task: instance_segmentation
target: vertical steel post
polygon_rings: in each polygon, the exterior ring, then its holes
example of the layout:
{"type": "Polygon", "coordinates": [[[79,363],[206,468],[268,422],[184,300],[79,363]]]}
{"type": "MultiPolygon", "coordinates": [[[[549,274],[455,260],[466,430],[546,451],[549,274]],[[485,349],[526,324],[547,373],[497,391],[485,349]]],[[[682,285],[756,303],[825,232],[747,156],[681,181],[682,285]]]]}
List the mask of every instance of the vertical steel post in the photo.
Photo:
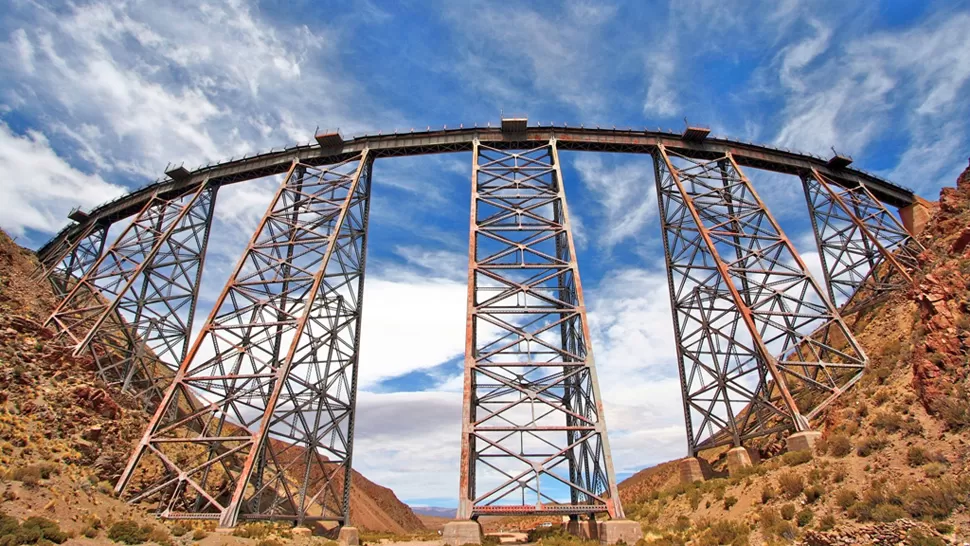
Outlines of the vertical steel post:
{"type": "Polygon", "coordinates": [[[623,518],[612,462],[575,253],[555,139],[536,148],[508,152],[474,142],[470,231],[468,306],[467,310],[459,518],[470,519],[497,514],[550,514],[571,515],[607,513],[614,518],[623,518]]]}

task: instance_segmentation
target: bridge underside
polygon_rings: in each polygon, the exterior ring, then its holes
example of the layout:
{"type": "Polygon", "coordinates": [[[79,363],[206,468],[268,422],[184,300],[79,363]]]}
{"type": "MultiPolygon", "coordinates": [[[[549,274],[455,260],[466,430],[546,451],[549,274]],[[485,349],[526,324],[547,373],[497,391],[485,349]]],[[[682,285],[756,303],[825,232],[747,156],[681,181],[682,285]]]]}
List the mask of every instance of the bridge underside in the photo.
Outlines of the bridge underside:
{"type": "Polygon", "coordinates": [[[215,519],[228,528],[248,519],[351,522],[349,499],[371,181],[375,159],[407,155],[471,151],[473,156],[459,518],[489,515],[622,515],[559,158],[559,150],[638,153],[652,156],[671,307],[689,453],[810,429],[818,414],[857,381],[869,362],[844,320],[912,282],[921,246],[886,207],[912,204],[913,193],[838,162],[692,133],[530,127],[510,132],[497,127],[372,136],[345,141],[334,134],[318,136],[319,145],[297,147],[191,171],[175,168],[166,179],[89,213],[42,248],[39,276],[50,280],[60,301],[48,323],[80,354],[91,354],[103,380],[139,397],[153,415],[116,488],[131,501],[156,502],[160,516],[176,519],[215,519]],[[219,187],[276,174],[285,177],[196,338],[189,339],[219,187]],[[815,279],[745,173],[746,167],[796,174],[801,183],[825,278],[815,279]],[[107,240],[110,224],[132,217],[114,241],[107,240]]]}

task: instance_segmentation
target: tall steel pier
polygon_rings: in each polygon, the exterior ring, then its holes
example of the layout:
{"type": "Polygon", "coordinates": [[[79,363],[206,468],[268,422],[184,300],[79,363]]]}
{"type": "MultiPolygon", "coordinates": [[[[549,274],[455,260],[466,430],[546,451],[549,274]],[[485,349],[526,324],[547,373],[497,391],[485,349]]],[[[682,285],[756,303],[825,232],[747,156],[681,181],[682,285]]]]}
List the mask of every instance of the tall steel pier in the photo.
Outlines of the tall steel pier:
{"type": "Polygon", "coordinates": [[[349,503],[370,195],[376,160],[423,154],[471,152],[471,203],[458,519],[472,521],[483,515],[518,514],[623,519],[566,196],[559,151],[608,152],[650,155],[655,169],[643,173],[643,191],[657,190],[676,351],[690,456],[718,446],[748,447],[756,438],[810,432],[819,413],[861,377],[869,361],[845,321],[912,282],[922,248],[889,207],[920,207],[911,191],[852,168],[847,157],[822,158],[710,136],[705,128],[680,132],[530,126],[520,117],[492,126],[345,138],[336,133],[317,134],[315,143],[197,169],[169,168],[166,178],[91,211],[72,211],[73,222],[39,251],[41,270],[61,299],[47,323],[80,354],[91,354],[101,379],[138,397],[153,415],[117,485],[117,492],[133,502],[155,502],[162,518],[214,520],[226,528],[247,520],[328,521],[348,527],[352,519],[349,503]],[[190,339],[218,190],[223,186],[282,174],[276,193],[197,335],[190,339]],[[815,279],[747,176],[749,168],[785,173],[802,186],[825,278],[815,279]],[[124,223],[117,236],[109,238],[109,226],[124,223]]]}

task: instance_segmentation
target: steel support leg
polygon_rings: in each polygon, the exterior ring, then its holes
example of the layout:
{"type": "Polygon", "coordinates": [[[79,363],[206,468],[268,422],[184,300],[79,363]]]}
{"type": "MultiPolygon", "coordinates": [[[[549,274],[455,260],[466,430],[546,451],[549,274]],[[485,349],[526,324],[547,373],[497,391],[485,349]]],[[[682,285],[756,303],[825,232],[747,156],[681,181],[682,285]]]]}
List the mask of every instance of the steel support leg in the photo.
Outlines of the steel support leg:
{"type": "Polygon", "coordinates": [[[616,519],[623,516],[611,459],[582,292],[555,141],[536,148],[512,153],[474,143],[468,304],[459,505],[459,520],[495,514],[548,514],[571,515],[605,513],[616,519]]]}
{"type": "Polygon", "coordinates": [[[366,151],[344,162],[321,169],[294,164],[280,188],[163,399],[116,487],[133,502],[158,501],[162,518],[218,519],[222,527],[233,527],[240,519],[315,520],[347,521],[360,326],[371,165],[366,151]],[[277,343],[286,348],[276,353],[277,343]]]}
{"type": "Polygon", "coordinates": [[[740,445],[743,441],[789,428],[808,430],[808,420],[859,377],[867,361],[848,329],[731,156],[697,161],[659,147],[655,157],[656,178],[690,450],[693,456],[698,450],[721,445],[740,445]]]}
{"type": "Polygon", "coordinates": [[[97,261],[104,249],[108,229],[109,225],[91,222],[74,241],[65,240],[60,248],[50,253],[47,261],[41,263],[37,277],[46,276],[52,286],[55,297],[60,301],[66,296],[79,279],[83,278],[97,261]]]}
{"type": "Polygon", "coordinates": [[[837,184],[814,170],[801,176],[830,299],[846,314],[854,313],[874,303],[890,292],[913,284],[912,274],[918,267],[917,255],[924,249],[908,232],[894,215],[861,184],[844,182],[837,184]]]}
{"type": "Polygon", "coordinates": [[[76,344],[80,344],[110,316],[114,320],[120,320],[111,313],[118,301],[133,285],[170,236],[179,226],[201,194],[205,192],[208,184],[202,184],[194,192],[188,195],[173,197],[154,195],[110,247],[72,289],[47,320],[59,333],[71,339],[76,344]]]}
{"type": "MultiPolygon", "coordinates": [[[[154,410],[161,399],[162,393],[187,352],[218,188],[210,184],[197,196],[190,197],[182,218],[174,224],[166,237],[158,242],[138,273],[132,276],[130,284],[103,312],[77,347],[78,352],[88,350],[94,357],[99,375],[104,381],[138,397],[146,407],[154,410]]],[[[164,226],[164,216],[160,215],[156,225],[159,230],[164,226]]]]}

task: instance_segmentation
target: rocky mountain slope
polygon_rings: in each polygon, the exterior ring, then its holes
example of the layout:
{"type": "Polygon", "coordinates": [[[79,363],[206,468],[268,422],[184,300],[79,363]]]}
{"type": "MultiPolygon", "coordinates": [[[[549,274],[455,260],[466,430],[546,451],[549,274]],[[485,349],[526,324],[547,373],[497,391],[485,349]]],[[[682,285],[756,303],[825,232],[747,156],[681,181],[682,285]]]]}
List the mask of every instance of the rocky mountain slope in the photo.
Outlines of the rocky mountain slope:
{"type": "MultiPolygon", "coordinates": [[[[962,544],[970,539],[970,351],[970,167],[959,178],[956,187],[943,189],[935,214],[919,237],[927,250],[920,256],[921,268],[915,287],[851,318],[855,334],[870,356],[871,365],[863,380],[827,410],[820,428],[824,434],[814,454],[789,453],[771,457],[735,476],[726,476],[723,452],[702,453],[719,473],[709,481],[680,485],[675,461],[642,471],[619,485],[627,515],[642,522],[650,544],[664,545],[767,544],[962,544]]],[[[761,454],[766,456],[779,446],[770,446],[761,454]]]]}
{"type": "MultiPolygon", "coordinates": [[[[180,532],[188,540],[184,527],[157,523],[149,514],[149,507],[131,507],[114,498],[110,491],[130,453],[133,442],[139,438],[149,417],[131,398],[100,383],[91,370],[91,359],[71,357],[71,349],[54,341],[52,332],[41,325],[56,303],[47,285],[29,278],[37,264],[32,252],[16,246],[6,234],[0,232],[0,494],[3,498],[1,511],[9,517],[0,523],[43,516],[60,525],[63,532],[78,534],[74,540],[109,543],[106,535],[114,523],[128,520],[172,539],[170,531],[180,532]]],[[[403,534],[424,531],[424,526],[411,509],[397,499],[393,492],[354,473],[351,492],[351,507],[355,525],[367,530],[403,534]]],[[[212,525],[197,523],[192,528],[205,535],[212,525]]]]}

